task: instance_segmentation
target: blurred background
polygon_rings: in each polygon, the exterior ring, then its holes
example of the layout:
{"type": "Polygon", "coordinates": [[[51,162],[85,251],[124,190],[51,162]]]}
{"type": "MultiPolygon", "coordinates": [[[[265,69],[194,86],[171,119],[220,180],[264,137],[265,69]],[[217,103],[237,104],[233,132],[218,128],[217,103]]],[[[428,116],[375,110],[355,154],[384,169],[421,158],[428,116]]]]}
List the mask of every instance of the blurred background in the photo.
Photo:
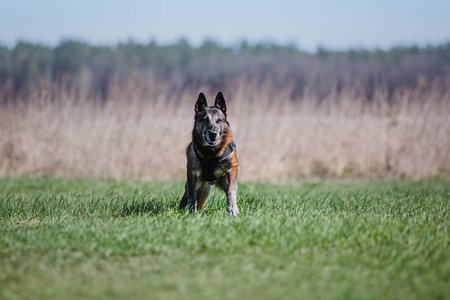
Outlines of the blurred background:
{"type": "Polygon", "coordinates": [[[19,1],[3,1],[0,13],[0,176],[52,176],[111,178],[121,180],[183,180],[185,176],[185,147],[190,142],[195,102],[199,93],[204,91],[211,105],[217,92],[222,91],[228,103],[229,118],[238,148],[242,181],[275,182],[314,178],[413,179],[450,176],[450,1],[229,1],[216,3],[209,1],[68,1],[19,1]]]}

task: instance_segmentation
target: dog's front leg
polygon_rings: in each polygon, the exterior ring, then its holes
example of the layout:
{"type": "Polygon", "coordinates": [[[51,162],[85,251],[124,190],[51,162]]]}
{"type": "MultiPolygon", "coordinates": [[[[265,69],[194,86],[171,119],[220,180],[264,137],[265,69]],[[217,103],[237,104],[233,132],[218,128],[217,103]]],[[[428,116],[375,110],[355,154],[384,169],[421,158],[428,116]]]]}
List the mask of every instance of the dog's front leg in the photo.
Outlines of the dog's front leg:
{"type": "Polygon", "coordinates": [[[189,201],[189,209],[191,213],[197,211],[197,202],[196,191],[197,177],[189,170],[188,169],[187,180],[187,190],[189,201]]]}
{"type": "Polygon", "coordinates": [[[237,204],[237,200],[238,178],[238,167],[236,167],[231,169],[227,176],[228,182],[228,186],[226,190],[227,202],[228,208],[227,210],[230,215],[235,215],[236,217],[239,213],[239,210],[237,204]]]}

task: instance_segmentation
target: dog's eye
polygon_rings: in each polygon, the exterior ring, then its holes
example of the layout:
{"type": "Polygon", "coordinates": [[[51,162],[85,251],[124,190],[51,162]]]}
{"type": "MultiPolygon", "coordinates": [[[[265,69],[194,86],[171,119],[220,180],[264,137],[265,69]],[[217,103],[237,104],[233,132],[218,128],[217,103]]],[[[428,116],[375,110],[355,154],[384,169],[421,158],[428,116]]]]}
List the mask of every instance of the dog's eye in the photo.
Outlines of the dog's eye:
{"type": "Polygon", "coordinates": [[[219,118],[218,118],[216,122],[220,124],[223,123],[223,119],[219,118]]]}

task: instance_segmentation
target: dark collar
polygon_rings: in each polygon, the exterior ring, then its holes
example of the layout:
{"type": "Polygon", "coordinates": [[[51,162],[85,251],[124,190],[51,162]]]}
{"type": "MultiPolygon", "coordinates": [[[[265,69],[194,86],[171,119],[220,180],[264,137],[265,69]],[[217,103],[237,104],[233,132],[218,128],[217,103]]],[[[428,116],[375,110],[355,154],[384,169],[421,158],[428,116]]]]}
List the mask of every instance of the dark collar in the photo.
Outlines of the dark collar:
{"type": "Polygon", "coordinates": [[[229,158],[234,151],[236,150],[236,146],[234,142],[232,140],[220,157],[214,156],[210,157],[206,157],[199,151],[194,142],[193,145],[194,151],[196,155],[200,162],[205,161],[210,161],[221,162],[229,158]]]}

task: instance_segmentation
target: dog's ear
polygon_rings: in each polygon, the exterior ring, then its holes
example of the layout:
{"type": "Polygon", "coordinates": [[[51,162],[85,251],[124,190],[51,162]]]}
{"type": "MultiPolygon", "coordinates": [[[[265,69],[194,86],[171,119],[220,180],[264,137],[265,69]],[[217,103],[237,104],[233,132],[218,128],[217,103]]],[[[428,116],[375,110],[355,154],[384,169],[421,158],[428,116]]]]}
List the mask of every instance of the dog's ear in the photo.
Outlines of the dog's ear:
{"type": "Polygon", "coordinates": [[[226,110],[227,110],[226,105],[226,103],[222,93],[220,92],[219,92],[216,97],[215,102],[215,106],[219,108],[224,114],[225,116],[227,115],[226,110]]]}
{"type": "Polygon", "coordinates": [[[195,106],[195,112],[198,113],[204,110],[207,105],[207,103],[205,95],[202,93],[200,93],[196,103],[195,106]]]}

